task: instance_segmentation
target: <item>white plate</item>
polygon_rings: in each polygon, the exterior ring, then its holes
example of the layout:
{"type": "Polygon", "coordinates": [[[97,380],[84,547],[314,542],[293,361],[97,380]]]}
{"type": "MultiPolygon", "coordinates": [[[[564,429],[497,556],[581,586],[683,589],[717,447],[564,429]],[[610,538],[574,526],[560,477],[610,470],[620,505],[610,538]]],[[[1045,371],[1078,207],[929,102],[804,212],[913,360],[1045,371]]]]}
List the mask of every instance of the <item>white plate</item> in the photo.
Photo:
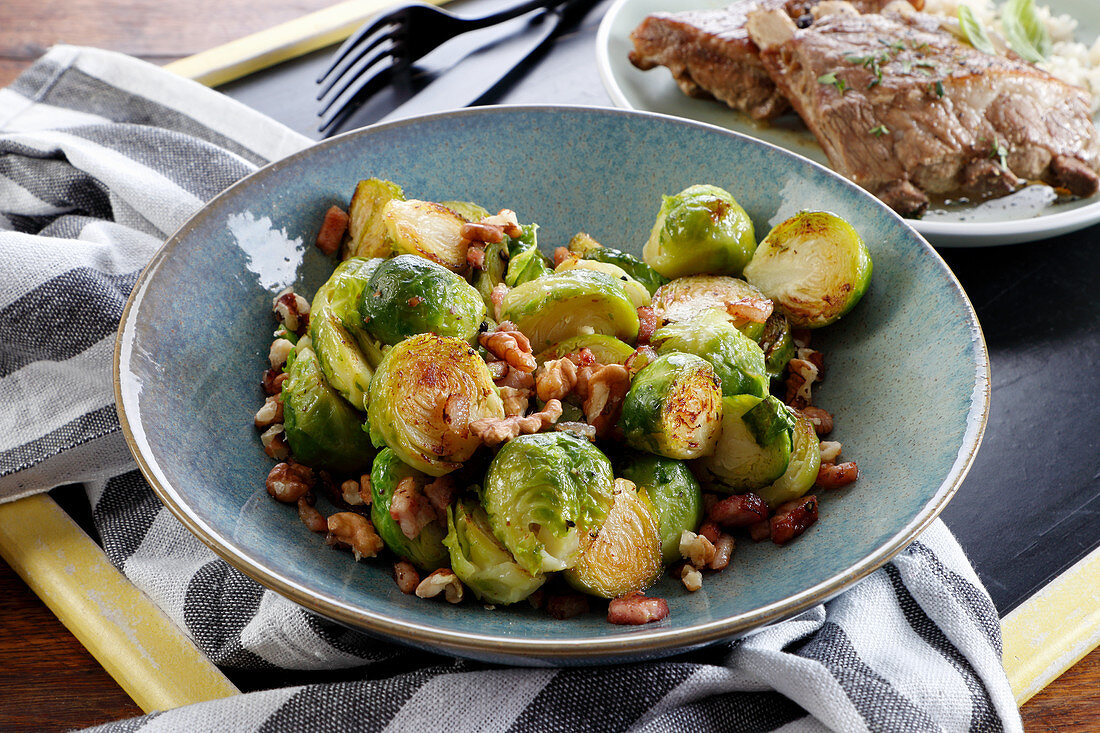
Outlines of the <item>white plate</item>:
{"type": "MultiPolygon", "coordinates": [[[[668,71],[663,67],[644,72],[634,67],[626,57],[632,47],[628,34],[651,12],[723,7],[731,0],[630,0],[617,0],[604,17],[597,36],[597,62],[603,83],[615,104],[625,108],[651,111],[674,115],[712,124],[756,137],[826,165],[828,161],[818,143],[795,115],[787,115],[768,124],[758,123],[718,102],[687,97],[679,90],[668,71]]],[[[1048,187],[1032,186],[1013,196],[960,210],[930,212],[922,219],[909,222],[936,246],[944,247],[1005,245],[1038,240],[1079,230],[1100,221],[1100,197],[1050,205],[1043,199],[1048,187]]],[[[1100,34],[1100,3],[1095,0],[1038,0],[1057,14],[1069,14],[1078,20],[1077,40],[1090,45],[1100,34]]]]}

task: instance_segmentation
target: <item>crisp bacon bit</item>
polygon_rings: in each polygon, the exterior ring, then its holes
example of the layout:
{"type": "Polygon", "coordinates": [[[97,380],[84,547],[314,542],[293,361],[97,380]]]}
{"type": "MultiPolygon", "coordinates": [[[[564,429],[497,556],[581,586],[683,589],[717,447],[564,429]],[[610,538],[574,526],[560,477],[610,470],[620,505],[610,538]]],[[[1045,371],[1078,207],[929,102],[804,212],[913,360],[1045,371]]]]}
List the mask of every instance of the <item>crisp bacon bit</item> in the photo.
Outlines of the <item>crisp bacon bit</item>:
{"type": "Polygon", "coordinates": [[[332,255],[336,253],[340,246],[349,223],[349,215],[336,205],[329,208],[325,215],[316,239],[316,245],[325,255],[332,255]]]}
{"type": "Polygon", "coordinates": [[[439,517],[445,517],[448,506],[452,503],[456,492],[456,488],[453,479],[446,475],[437,478],[424,486],[423,492],[439,517]]]}
{"type": "Polygon", "coordinates": [[[399,589],[406,594],[413,594],[421,581],[419,574],[414,566],[409,561],[401,560],[394,564],[393,572],[395,581],[399,589]]]}
{"type": "Polygon", "coordinates": [[[536,394],[541,401],[546,402],[552,399],[563,399],[573,391],[577,382],[577,368],[573,361],[567,358],[546,361],[535,375],[536,394]]]}
{"type": "Polygon", "coordinates": [[[524,417],[514,416],[501,419],[497,418],[484,418],[471,422],[469,426],[472,433],[489,446],[495,446],[510,440],[522,434],[534,434],[548,427],[559,419],[562,413],[562,406],[559,400],[553,399],[546,403],[543,410],[524,417]]]}
{"type": "Polygon", "coordinates": [[[502,303],[509,291],[508,285],[502,283],[495,285],[490,294],[490,300],[493,305],[493,316],[496,321],[500,319],[502,303]]]}
{"type": "Polygon", "coordinates": [[[636,344],[648,344],[659,325],[659,319],[654,309],[649,306],[640,306],[637,310],[639,321],[639,327],[636,344]]]}
{"type": "Polygon", "coordinates": [[[437,519],[437,515],[431,504],[422,493],[416,479],[410,476],[400,480],[391,499],[389,510],[390,517],[398,523],[403,534],[409,539],[416,539],[425,526],[437,519]]]}
{"type": "Polygon", "coordinates": [[[697,534],[700,536],[704,537],[713,544],[717,542],[721,533],[717,524],[712,521],[705,521],[699,528],[697,534]]]}
{"type": "Polygon", "coordinates": [[[837,464],[821,462],[815,486],[828,490],[837,489],[856,481],[858,477],[858,468],[856,463],[848,462],[837,464]]]}
{"type": "Polygon", "coordinates": [[[483,222],[469,223],[464,224],[460,232],[462,238],[472,242],[497,243],[503,242],[504,236],[504,232],[503,227],[482,221],[483,222]]]}
{"type": "Polygon", "coordinates": [[[746,527],[768,519],[770,511],[766,502],[756,494],[748,493],[739,495],[733,495],[716,502],[707,512],[707,518],[724,527],[746,527]]]}
{"type": "Polygon", "coordinates": [[[564,357],[574,362],[578,368],[599,366],[594,354],[589,347],[585,347],[577,351],[569,353],[564,357]]]}
{"type": "Polygon", "coordinates": [[[598,435],[606,435],[617,423],[621,413],[622,403],[630,389],[630,376],[625,367],[617,364],[603,366],[587,379],[587,394],[583,406],[586,421],[595,427],[598,435]]]}
{"type": "Polygon", "coordinates": [[[528,409],[531,392],[529,389],[522,389],[505,386],[499,387],[500,396],[503,402],[505,417],[523,416],[528,409]]]}
{"type": "Polygon", "coordinates": [[[666,600],[659,598],[649,598],[637,592],[615,599],[609,603],[607,618],[609,623],[624,625],[640,625],[664,619],[670,614],[666,600]]]}
{"type": "Polygon", "coordinates": [[[817,435],[825,435],[832,431],[834,425],[833,416],[828,412],[818,407],[808,405],[800,410],[811,422],[817,435]]]}
{"type": "Polygon", "coordinates": [[[632,377],[650,363],[658,358],[657,352],[650,346],[643,344],[638,346],[634,352],[627,359],[624,364],[632,377]]]}
{"type": "Polygon", "coordinates": [[[749,526],[749,533],[751,538],[756,542],[760,542],[769,539],[771,535],[771,527],[769,519],[749,526]]]}
{"type": "Polygon", "coordinates": [[[724,570],[728,565],[735,546],[735,541],[733,536],[726,533],[722,533],[715,543],[715,556],[708,565],[709,569],[717,571],[724,570]]]}
{"type": "Polygon", "coordinates": [[[726,303],[727,313],[737,319],[757,323],[765,323],[772,313],[774,305],[771,300],[764,298],[744,298],[739,300],[726,303]]]}
{"type": "Polygon", "coordinates": [[[483,333],[479,335],[479,343],[495,356],[507,362],[515,368],[525,372],[534,372],[538,365],[531,351],[531,345],[525,334],[514,328],[505,330],[505,325],[514,325],[506,322],[501,324],[495,332],[489,333],[483,333]]]}
{"type": "Polygon", "coordinates": [[[565,247],[560,246],[555,248],[553,255],[553,261],[555,269],[561,266],[565,262],[576,258],[574,254],[565,247]]]}
{"type": "Polygon", "coordinates": [[[563,620],[575,617],[588,612],[589,608],[589,603],[586,596],[579,594],[555,594],[548,597],[545,602],[545,606],[547,613],[556,619],[563,620]]]}
{"type": "Polygon", "coordinates": [[[810,495],[786,503],[777,508],[775,515],[770,520],[770,531],[771,539],[777,544],[785,544],[801,534],[818,519],[818,501],[815,495],[810,495]]]}
{"type": "Polygon", "coordinates": [[[481,247],[472,244],[467,250],[467,263],[473,268],[479,270],[485,270],[485,249],[481,247]]]}

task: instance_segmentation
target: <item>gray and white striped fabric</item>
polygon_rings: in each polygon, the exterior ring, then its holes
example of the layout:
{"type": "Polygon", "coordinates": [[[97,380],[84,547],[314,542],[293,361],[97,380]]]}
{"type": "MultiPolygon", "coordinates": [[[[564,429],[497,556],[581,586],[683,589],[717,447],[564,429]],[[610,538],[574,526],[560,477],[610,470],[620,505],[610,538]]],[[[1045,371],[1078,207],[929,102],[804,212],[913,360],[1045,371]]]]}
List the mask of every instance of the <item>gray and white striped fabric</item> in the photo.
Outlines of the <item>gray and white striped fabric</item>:
{"type": "Polygon", "coordinates": [[[300,684],[182,708],[103,726],[108,731],[344,730],[561,731],[705,731],[1017,731],[1022,726],[1001,663],[1000,629],[995,609],[953,537],[938,521],[891,563],[837,599],[741,640],[659,662],[590,669],[509,669],[402,649],[319,618],[258,585],[214,556],[161,505],[132,464],[121,440],[110,387],[111,345],[122,307],[142,265],[165,238],[208,198],[257,167],[308,144],[301,136],[216,93],[125,56],[87,49],[58,46],[0,95],[0,256],[6,275],[0,283],[0,500],[9,500],[64,483],[85,482],[96,528],[110,559],[186,631],[211,659],[239,681],[275,675],[300,684]]]}

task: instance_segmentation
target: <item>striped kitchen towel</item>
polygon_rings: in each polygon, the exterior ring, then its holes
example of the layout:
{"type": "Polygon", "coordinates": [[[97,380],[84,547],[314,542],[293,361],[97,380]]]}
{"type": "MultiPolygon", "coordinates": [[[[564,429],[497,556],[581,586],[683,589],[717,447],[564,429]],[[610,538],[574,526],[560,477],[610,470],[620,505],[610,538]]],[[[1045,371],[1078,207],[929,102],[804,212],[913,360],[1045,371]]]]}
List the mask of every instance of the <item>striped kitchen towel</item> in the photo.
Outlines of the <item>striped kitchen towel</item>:
{"type": "Polygon", "coordinates": [[[0,256],[6,275],[0,283],[0,500],[9,500],[63,483],[85,482],[96,528],[110,559],[179,624],[216,663],[240,681],[277,675],[296,684],[105,725],[100,730],[364,730],[537,731],[552,730],[1017,731],[1022,727],[1002,666],[998,614],[958,545],[938,521],[896,559],[836,599],[743,639],[657,662],[581,669],[514,669],[458,660],[394,646],[323,619],[266,590],[215,556],[163,507],[128,458],[112,404],[111,347],[120,311],[141,267],[163,240],[214,194],[252,170],[307,145],[308,140],[221,95],[130,58],[97,50],[57,47],[0,94],[0,256]]]}

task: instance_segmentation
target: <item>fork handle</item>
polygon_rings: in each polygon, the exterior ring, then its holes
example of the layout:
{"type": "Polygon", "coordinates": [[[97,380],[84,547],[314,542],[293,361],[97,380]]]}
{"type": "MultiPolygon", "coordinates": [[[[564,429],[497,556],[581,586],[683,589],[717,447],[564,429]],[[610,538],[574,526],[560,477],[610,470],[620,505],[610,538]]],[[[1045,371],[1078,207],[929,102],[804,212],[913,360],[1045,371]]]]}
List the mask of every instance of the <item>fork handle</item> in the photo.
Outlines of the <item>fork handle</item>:
{"type": "Polygon", "coordinates": [[[472,30],[486,27],[521,16],[534,10],[555,7],[561,4],[565,0],[528,0],[515,6],[484,17],[467,19],[465,26],[472,30]]]}

